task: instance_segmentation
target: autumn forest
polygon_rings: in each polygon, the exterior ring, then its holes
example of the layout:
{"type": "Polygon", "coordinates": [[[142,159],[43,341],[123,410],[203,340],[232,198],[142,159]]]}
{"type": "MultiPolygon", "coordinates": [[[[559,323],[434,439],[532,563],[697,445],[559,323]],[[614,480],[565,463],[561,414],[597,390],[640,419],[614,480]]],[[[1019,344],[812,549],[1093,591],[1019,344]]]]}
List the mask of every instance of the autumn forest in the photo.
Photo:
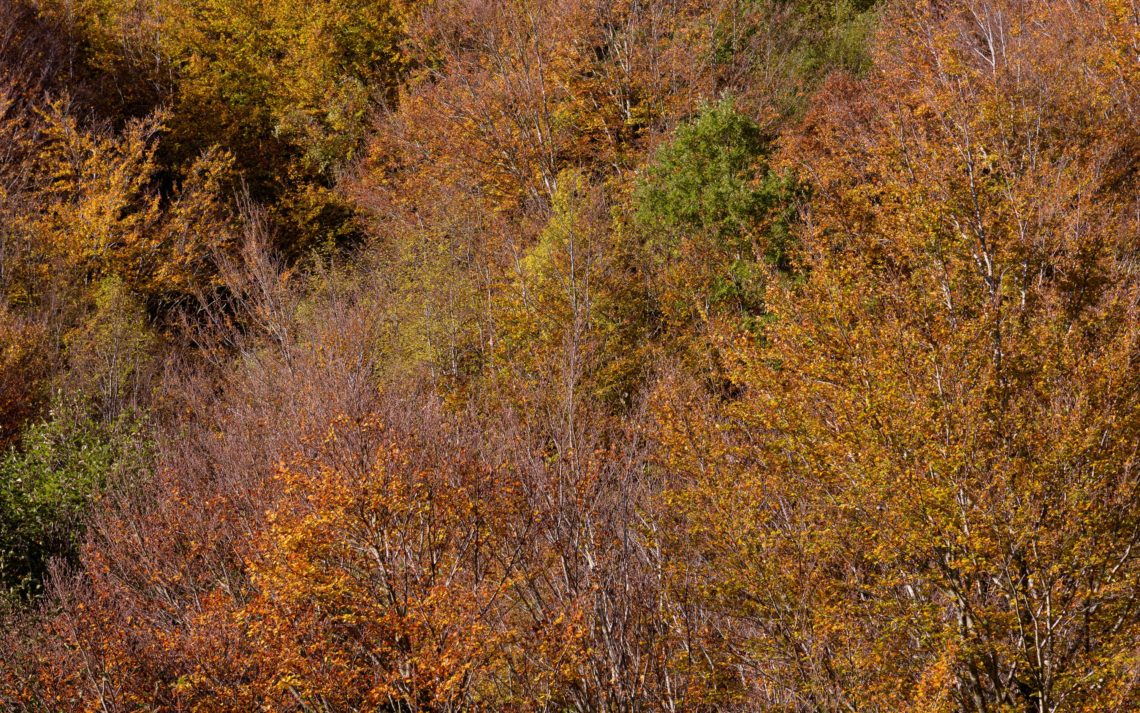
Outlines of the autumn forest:
{"type": "Polygon", "coordinates": [[[1107,713],[1140,711],[1140,5],[1137,0],[0,0],[0,711],[49,713],[450,712],[1107,713]]]}

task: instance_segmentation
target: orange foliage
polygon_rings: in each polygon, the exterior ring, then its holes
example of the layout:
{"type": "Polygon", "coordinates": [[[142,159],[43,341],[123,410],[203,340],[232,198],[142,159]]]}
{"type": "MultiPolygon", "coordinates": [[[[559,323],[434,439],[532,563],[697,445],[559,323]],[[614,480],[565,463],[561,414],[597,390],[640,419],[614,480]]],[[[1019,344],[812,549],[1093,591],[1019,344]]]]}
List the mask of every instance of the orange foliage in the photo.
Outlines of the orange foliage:
{"type": "MultiPolygon", "coordinates": [[[[449,710],[479,697],[477,686],[502,655],[503,635],[490,628],[491,617],[512,577],[509,562],[500,561],[499,513],[491,494],[490,474],[465,461],[463,452],[447,455],[442,462],[423,462],[423,454],[408,454],[384,435],[383,425],[363,425],[383,442],[370,461],[302,463],[283,469],[278,476],[286,497],[269,517],[269,527],[248,569],[254,596],[237,614],[252,641],[255,673],[253,685],[278,709],[311,706],[344,710],[383,707],[412,710],[449,710]]],[[[340,438],[335,427],[327,438],[340,438]]]]}
{"type": "Polygon", "coordinates": [[[1134,605],[1140,572],[1133,554],[1137,529],[1135,451],[1140,433],[1140,392],[1135,378],[1140,340],[1137,273],[1136,86],[1129,53],[1136,22],[1111,4],[1009,2],[899,6],[885,18],[872,74],[860,81],[836,77],[825,87],[803,129],[784,146],[785,162],[804,162],[817,191],[800,231],[799,280],[773,282],[768,297],[772,318],[761,339],[724,334],[741,399],[721,404],[664,394],[658,422],[666,466],[681,478],[664,505],[684,526],[671,539],[683,558],[678,580],[745,643],[738,649],[755,700],[770,706],[915,710],[1119,710],[1137,706],[1134,605]]]}

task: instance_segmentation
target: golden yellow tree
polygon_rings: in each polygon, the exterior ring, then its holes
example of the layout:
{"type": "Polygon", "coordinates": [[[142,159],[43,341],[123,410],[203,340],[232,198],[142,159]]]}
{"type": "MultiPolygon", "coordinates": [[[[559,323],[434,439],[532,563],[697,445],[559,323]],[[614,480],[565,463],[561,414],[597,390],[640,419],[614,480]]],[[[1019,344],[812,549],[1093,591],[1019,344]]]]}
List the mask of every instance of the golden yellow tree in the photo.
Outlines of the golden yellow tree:
{"type": "Polygon", "coordinates": [[[677,393],[660,401],[664,465],[684,479],[665,503],[677,521],[678,597],[704,602],[724,636],[748,642],[728,650],[751,688],[744,694],[760,707],[783,710],[1105,711],[1136,707],[1140,509],[1136,455],[1140,442],[1140,323],[1137,236],[1135,14],[1120,3],[1043,4],[1010,0],[996,3],[922,3],[887,14],[873,72],[863,81],[834,78],[784,157],[813,178],[816,197],[799,230],[798,279],[773,282],[766,299],[772,323],[760,336],[723,335],[741,397],[721,404],[677,393]]]}

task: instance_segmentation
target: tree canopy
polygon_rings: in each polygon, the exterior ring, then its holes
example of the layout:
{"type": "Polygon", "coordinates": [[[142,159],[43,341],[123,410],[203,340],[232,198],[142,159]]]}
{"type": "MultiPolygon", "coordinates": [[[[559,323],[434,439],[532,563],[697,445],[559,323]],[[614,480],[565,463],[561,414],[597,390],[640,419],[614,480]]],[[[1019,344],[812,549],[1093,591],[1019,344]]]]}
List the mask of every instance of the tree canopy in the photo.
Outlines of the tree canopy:
{"type": "Polygon", "coordinates": [[[14,0],[0,5],[0,646],[0,710],[35,712],[663,711],[1101,713],[1140,709],[1140,14],[1130,0],[658,0],[14,0]]]}

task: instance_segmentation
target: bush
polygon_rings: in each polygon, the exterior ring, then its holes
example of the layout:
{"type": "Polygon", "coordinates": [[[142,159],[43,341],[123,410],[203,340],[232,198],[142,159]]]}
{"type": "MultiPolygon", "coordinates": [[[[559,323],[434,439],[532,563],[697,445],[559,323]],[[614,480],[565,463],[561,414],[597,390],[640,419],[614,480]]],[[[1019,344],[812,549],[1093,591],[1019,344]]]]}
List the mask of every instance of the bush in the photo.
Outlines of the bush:
{"type": "Polygon", "coordinates": [[[75,560],[81,538],[85,513],[114,478],[143,472],[149,459],[150,448],[145,421],[137,415],[125,413],[112,422],[105,423],[69,412],[75,409],[59,406],[51,419],[28,428],[24,434],[21,448],[11,450],[0,459],[0,594],[28,598],[40,594],[49,563],[54,559],[75,560]]]}

